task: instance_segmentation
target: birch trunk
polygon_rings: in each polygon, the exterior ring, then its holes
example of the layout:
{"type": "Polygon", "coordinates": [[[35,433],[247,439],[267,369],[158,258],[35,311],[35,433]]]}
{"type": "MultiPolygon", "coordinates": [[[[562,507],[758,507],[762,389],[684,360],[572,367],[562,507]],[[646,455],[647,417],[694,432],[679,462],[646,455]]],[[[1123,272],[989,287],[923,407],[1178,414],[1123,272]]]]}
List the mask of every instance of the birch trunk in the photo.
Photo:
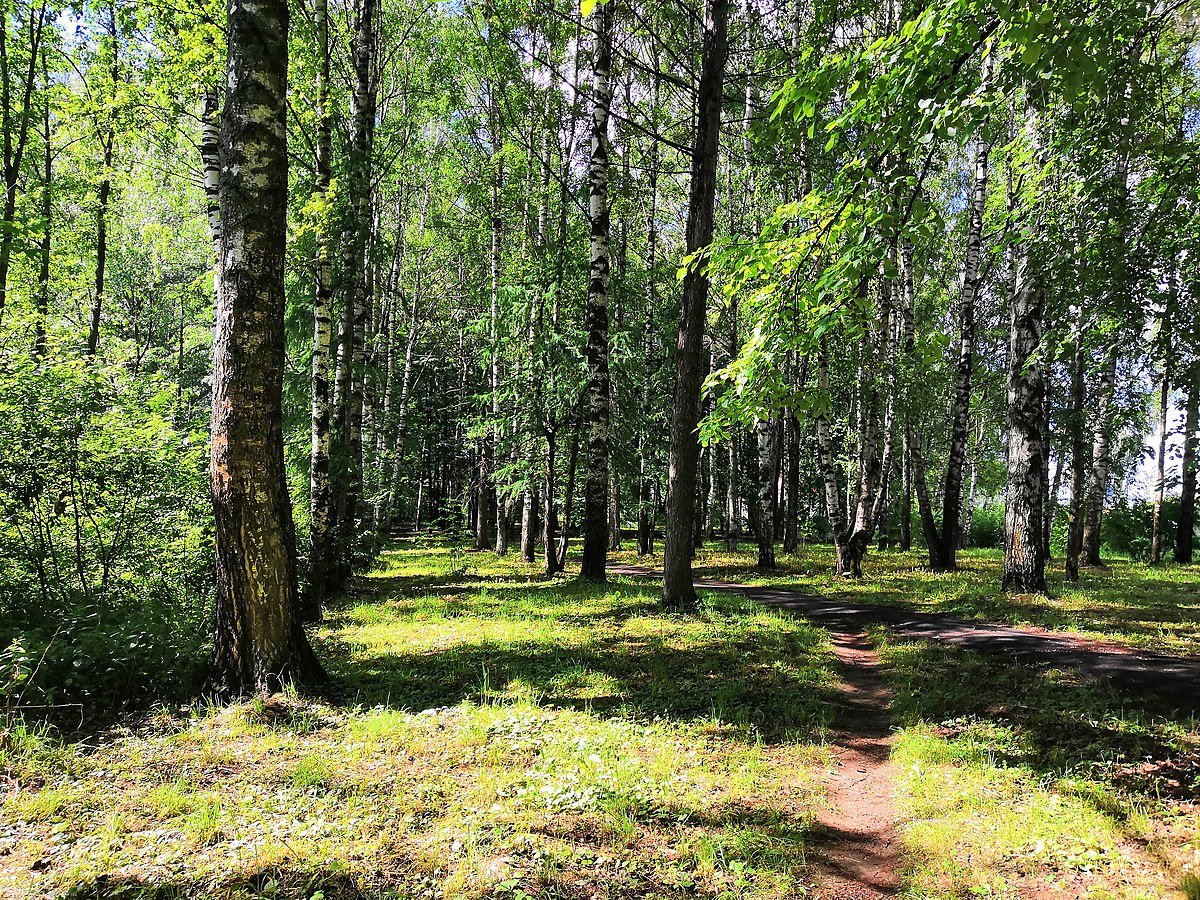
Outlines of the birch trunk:
{"type": "Polygon", "coordinates": [[[597,8],[592,95],[591,155],[588,174],[590,235],[588,292],[586,313],[588,333],[586,352],[588,382],[586,396],[588,430],[581,577],[594,582],[605,582],[607,553],[610,541],[609,492],[611,389],[609,366],[609,336],[610,214],[608,194],[610,145],[607,132],[613,92],[612,75],[614,0],[608,0],[597,8]]]}
{"type": "Polygon", "coordinates": [[[283,457],[282,386],[284,367],[284,279],[287,197],[286,107],[288,6],[285,0],[242,0],[228,12],[228,90],[222,119],[220,205],[221,222],[220,287],[215,312],[211,468],[217,566],[213,687],[228,696],[275,691],[289,683],[312,683],[324,677],[300,623],[294,530],[283,457]]]}
{"type": "MultiPolygon", "coordinates": [[[[315,265],[313,353],[311,373],[310,472],[310,554],[308,583],[304,601],[303,615],[308,622],[320,619],[328,579],[331,547],[329,542],[334,510],[330,482],[331,459],[329,370],[332,338],[333,283],[329,228],[326,223],[318,237],[315,265]]],[[[329,62],[330,58],[328,0],[316,0],[314,13],[317,33],[318,71],[317,100],[318,127],[316,144],[317,192],[326,200],[332,181],[332,121],[330,110],[329,62]]]]}

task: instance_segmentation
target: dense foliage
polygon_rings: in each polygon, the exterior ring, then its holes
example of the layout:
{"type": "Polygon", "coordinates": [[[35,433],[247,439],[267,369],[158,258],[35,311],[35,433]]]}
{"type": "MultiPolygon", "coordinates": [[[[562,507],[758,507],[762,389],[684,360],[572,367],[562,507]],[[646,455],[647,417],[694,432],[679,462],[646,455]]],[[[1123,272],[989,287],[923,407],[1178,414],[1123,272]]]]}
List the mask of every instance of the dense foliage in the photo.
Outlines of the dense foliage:
{"type": "MultiPolygon", "coordinates": [[[[698,89],[715,7],[610,0],[597,10],[551,0],[426,5],[403,0],[299,0],[291,4],[286,365],[283,398],[288,478],[310,619],[398,529],[440,527],[477,549],[543,554],[552,573],[598,500],[586,487],[589,458],[606,453],[610,541],[651,549],[663,518],[682,276],[692,270],[713,281],[707,311],[696,539],[756,536],[762,565],[806,540],[834,542],[839,566],[856,572],[868,542],[928,549],[933,566],[954,567],[952,545],[1005,546],[1005,500],[1013,508],[1013,383],[1037,376],[1027,413],[1046,441],[1030,489],[1043,497],[1038,537],[1053,554],[1097,564],[1102,549],[1143,559],[1191,559],[1200,395],[1200,238],[1196,9],[1192,3],[811,0],[734,6],[730,19],[712,246],[687,254],[698,89]],[[598,48],[612,19],[609,122],[596,137],[598,48]],[[1015,308],[1039,302],[1032,350],[1012,367],[1015,308]],[[598,300],[595,182],[605,176],[604,293],[598,300]],[[612,391],[603,423],[590,403],[601,339],[612,391]]],[[[206,653],[214,578],[207,467],[214,249],[211,138],[224,99],[224,9],[217,3],[1,0],[4,204],[0,242],[0,697],[15,705],[99,702],[194,687],[206,653]]]]}

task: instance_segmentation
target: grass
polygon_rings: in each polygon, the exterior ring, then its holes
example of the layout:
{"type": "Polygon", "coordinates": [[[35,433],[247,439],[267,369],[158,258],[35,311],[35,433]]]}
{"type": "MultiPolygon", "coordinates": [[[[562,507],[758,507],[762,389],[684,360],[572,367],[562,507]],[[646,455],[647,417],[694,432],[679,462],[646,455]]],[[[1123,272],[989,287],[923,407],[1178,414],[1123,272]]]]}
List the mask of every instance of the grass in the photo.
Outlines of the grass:
{"type": "MultiPolygon", "coordinates": [[[[1005,596],[999,589],[1003,559],[1001,551],[973,549],[959,552],[959,572],[930,573],[923,551],[870,551],[864,564],[865,579],[857,582],[837,577],[832,570],[832,550],[829,546],[809,545],[794,555],[778,555],[779,570],[767,574],[748,571],[755,559],[747,545],[734,554],[712,546],[700,552],[696,569],[703,575],[733,578],[745,583],[787,587],[843,601],[892,605],[974,619],[1037,627],[1177,654],[1200,654],[1200,565],[1164,564],[1156,567],[1125,559],[1110,559],[1106,569],[1084,570],[1077,586],[1063,580],[1061,559],[1055,559],[1047,572],[1050,595],[1005,596]]],[[[633,562],[633,554],[626,552],[621,559],[633,562]]]]}
{"type": "Polygon", "coordinates": [[[801,891],[808,832],[821,801],[822,738],[834,678],[824,632],[730,596],[711,595],[697,617],[665,616],[650,589],[630,583],[593,588],[562,579],[546,581],[514,562],[473,555],[469,573],[449,548],[405,547],[387,554],[380,569],[361,581],[356,601],[331,615],[317,640],[344,695],[322,702],[284,696],[229,706],[160,712],[135,725],[70,744],[28,728],[6,739],[4,763],[14,782],[0,815],[0,896],[139,897],[583,897],[602,887],[612,896],[786,897],[801,891]]]}
{"type": "Polygon", "coordinates": [[[1057,889],[1062,896],[1153,897],[1181,882],[1200,859],[1200,834],[1193,801],[1200,793],[1200,738],[1195,721],[1133,706],[1107,685],[1065,671],[1037,671],[973,653],[922,641],[896,641],[881,629],[874,633],[898,693],[892,709],[900,728],[892,755],[898,771],[900,808],[915,882],[924,885],[928,896],[958,897],[973,892],[1016,897],[1033,885],[1057,889]]]}
{"type": "MultiPolygon", "coordinates": [[[[488,554],[462,554],[443,544],[406,542],[388,553],[317,633],[318,648],[339,689],[323,701],[283,695],[234,705],[164,709],[123,726],[68,740],[45,728],[15,724],[0,736],[0,897],[317,898],[787,898],[804,896],[829,755],[825,742],[838,680],[825,631],[731,595],[706,594],[695,617],[663,614],[654,585],[633,579],[595,588],[488,554]]],[[[1062,672],[1039,672],[921,642],[901,641],[874,631],[896,697],[894,758],[908,897],[1197,897],[1200,839],[1195,806],[1200,768],[1196,722],[1140,706],[1097,683],[1062,672]]],[[[706,549],[698,562],[704,573],[796,586],[812,593],[1056,627],[1194,653],[1196,575],[1185,569],[1148,570],[1126,562],[1087,578],[1069,597],[1002,600],[995,590],[996,555],[967,553],[963,573],[935,577],[918,569],[916,555],[872,554],[861,585],[831,577],[825,548],[812,548],[769,578],[749,569],[750,556],[706,549]]]]}

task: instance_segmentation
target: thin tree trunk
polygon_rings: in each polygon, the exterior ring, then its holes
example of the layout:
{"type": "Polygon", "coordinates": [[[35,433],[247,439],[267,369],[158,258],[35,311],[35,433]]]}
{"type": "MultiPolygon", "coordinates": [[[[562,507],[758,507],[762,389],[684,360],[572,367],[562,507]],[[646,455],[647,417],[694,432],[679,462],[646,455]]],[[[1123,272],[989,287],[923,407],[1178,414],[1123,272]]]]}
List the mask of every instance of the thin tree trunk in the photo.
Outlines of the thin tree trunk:
{"type": "Polygon", "coordinates": [[[1165,467],[1168,433],[1169,405],[1171,386],[1171,357],[1169,349],[1164,351],[1163,371],[1160,384],[1159,411],[1159,435],[1156,459],[1156,472],[1150,556],[1150,563],[1156,565],[1161,563],[1164,525],[1163,514],[1165,487],[1165,467]]]}
{"type": "Polygon", "coordinates": [[[977,148],[975,156],[974,183],[969,213],[970,217],[961,297],[959,307],[959,353],[956,365],[948,460],[944,483],[940,546],[930,548],[930,565],[936,571],[950,571],[957,568],[956,556],[959,540],[963,487],[963,472],[969,438],[969,418],[975,343],[975,307],[982,279],[983,220],[987,194],[991,141],[983,140],[977,148]]]}
{"type": "MultiPolygon", "coordinates": [[[[699,446],[697,434],[709,278],[701,263],[690,265],[684,275],[678,344],[677,375],[671,427],[667,523],[662,602],[669,608],[690,609],[697,603],[691,570],[692,553],[691,538],[695,508],[695,481],[699,446]]],[[[727,41],[728,0],[707,0],[701,69],[697,93],[698,113],[695,144],[692,155],[690,192],[686,233],[686,251],[690,256],[710,246],[714,227],[714,209],[724,76],[728,50],[727,41]]]]}
{"type": "Polygon", "coordinates": [[[817,370],[818,391],[821,395],[821,409],[816,419],[817,450],[823,485],[827,519],[833,534],[836,554],[836,571],[838,575],[846,574],[848,562],[845,545],[845,521],[837,477],[837,471],[827,409],[829,405],[826,400],[829,390],[829,370],[827,343],[822,338],[818,351],[817,370]]]}
{"type": "Polygon", "coordinates": [[[1187,564],[1193,562],[1197,479],[1197,429],[1200,425],[1200,380],[1194,370],[1187,372],[1183,385],[1186,392],[1186,409],[1184,427],[1180,509],[1174,553],[1175,562],[1187,564]]]}
{"type": "MultiPolygon", "coordinates": [[[[53,159],[50,103],[48,99],[43,104],[43,140],[42,209],[43,225],[39,248],[39,269],[36,296],[34,356],[45,357],[47,347],[47,326],[50,302],[50,276],[53,224],[52,188],[53,184],[53,159]]],[[[43,56],[43,80],[48,89],[50,84],[45,58],[43,56]]]]}
{"type": "MultiPolygon", "coordinates": [[[[330,236],[327,224],[318,236],[315,265],[313,354],[311,370],[310,461],[310,552],[308,581],[304,599],[303,616],[306,621],[320,620],[329,575],[330,553],[330,530],[334,513],[330,483],[331,456],[329,371],[332,336],[333,290],[330,236]]],[[[316,0],[314,14],[317,33],[318,72],[317,101],[318,128],[316,145],[317,193],[325,199],[332,184],[332,119],[330,111],[330,54],[328,0],[316,0]]]]}
{"type": "Polygon", "coordinates": [[[1101,528],[1108,483],[1111,441],[1111,409],[1115,391],[1117,356],[1116,346],[1114,344],[1106,353],[1099,384],[1093,431],[1092,465],[1087,488],[1087,512],[1083,532],[1083,554],[1084,564],[1090,567],[1098,567],[1102,565],[1100,553],[1101,543],[1101,528]]]}
{"type": "Polygon", "coordinates": [[[367,517],[363,515],[363,483],[362,436],[366,359],[367,319],[372,300],[371,257],[371,233],[373,226],[372,163],[376,106],[375,62],[377,46],[376,20],[379,0],[359,0],[352,52],[354,82],[351,106],[352,127],[349,154],[348,194],[351,200],[351,230],[347,236],[346,273],[349,283],[346,312],[342,325],[343,380],[341,413],[343,429],[341,477],[337,492],[338,535],[336,548],[337,556],[331,567],[335,585],[340,586],[349,575],[358,546],[359,526],[367,517]]]}
{"type": "Polygon", "coordinates": [[[568,458],[567,475],[563,506],[563,516],[558,544],[557,571],[562,571],[565,567],[566,558],[569,547],[571,518],[573,510],[580,443],[580,430],[577,426],[572,431],[572,439],[568,458]]]}
{"type": "Polygon", "coordinates": [[[288,5],[285,0],[245,0],[230,7],[228,17],[228,92],[222,120],[220,207],[221,221],[220,291],[215,318],[211,475],[216,543],[217,575],[213,686],[222,693],[237,695],[276,691],[288,683],[309,684],[325,677],[304,633],[299,617],[294,525],[284,469],[282,403],[284,360],[284,276],[288,180],[286,144],[287,48],[288,5]]]}
{"type": "Polygon", "coordinates": [[[757,457],[758,474],[757,483],[757,528],[758,546],[757,569],[773,569],[776,565],[774,542],[775,538],[772,489],[775,478],[775,470],[772,464],[775,456],[774,447],[774,430],[771,420],[759,417],[755,422],[755,432],[758,452],[757,457]]]}
{"type": "Polygon", "coordinates": [[[106,281],[108,210],[112,187],[111,175],[115,135],[110,128],[103,143],[102,174],[97,196],[98,201],[96,225],[96,254],[94,272],[92,305],[87,343],[87,352],[89,356],[95,356],[98,346],[101,314],[104,300],[106,281]]]}
{"type": "Polygon", "coordinates": [[[543,552],[546,575],[553,575],[560,570],[557,548],[557,511],[555,498],[556,434],[553,430],[547,433],[547,451],[545,461],[543,528],[543,552]]]}
{"type": "Polygon", "coordinates": [[[1083,525],[1087,470],[1087,460],[1084,436],[1086,388],[1085,375],[1085,356],[1082,342],[1083,334],[1082,311],[1075,327],[1073,352],[1071,364],[1069,411],[1068,425],[1070,440],[1071,468],[1071,491],[1067,514],[1067,542],[1065,554],[1065,578],[1072,583],[1079,580],[1079,561],[1083,540],[1083,525]]]}
{"type": "Polygon", "coordinates": [[[22,100],[19,113],[15,108],[13,84],[9,61],[8,9],[0,19],[0,109],[3,143],[2,169],[4,194],[0,220],[0,317],[6,307],[8,279],[10,273],[17,201],[30,122],[35,118],[30,113],[35,81],[35,74],[49,9],[48,0],[43,0],[35,9],[31,4],[29,11],[28,62],[21,89],[22,100]]]}
{"type": "MultiPolygon", "coordinates": [[[[786,414],[787,460],[785,523],[782,549],[785,554],[795,554],[798,549],[798,527],[800,476],[800,421],[794,410],[787,410],[786,414]]],[[[802,376],[800,385],[802,389],[806,379],[802,376]]]]}

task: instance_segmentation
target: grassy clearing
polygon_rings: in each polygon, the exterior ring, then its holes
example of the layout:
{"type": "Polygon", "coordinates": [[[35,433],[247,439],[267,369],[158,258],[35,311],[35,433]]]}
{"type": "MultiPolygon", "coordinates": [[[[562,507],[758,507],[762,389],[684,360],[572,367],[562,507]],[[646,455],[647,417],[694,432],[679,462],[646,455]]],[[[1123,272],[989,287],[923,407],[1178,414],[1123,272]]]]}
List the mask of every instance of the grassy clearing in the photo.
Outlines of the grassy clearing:
{"type": "Polygon", "coordinates": [[[388,554],[381,570],[364,580],[358,602],[333,615],[320,633],[320,648],[346,693],[337,703],[282,697],[225,707],[160,712],[135,727],[68,745],[36,730],[13,731],[3,742],[2,766],[13,778],[0,815],[0,897],[480,897],[669,896],[785,897],[801,891],[808,829],[821,800],[822,736],[832,675],[822,631],[731,597],[709,596],[701,615],[685,619],[659,613],[653,591],[633,584],[594,589],[563,580],[542,581],[515,563],[477,555],[464,560],[446,548],[410,547],[388,554]]]}
{"type": "Polygon", "coordinates": [[[705,575],[791,588],[844,601],[887,604],[995,622],[1037,627],[1174,653],[1200,654],[1200,565],[1154,567],[1128,560],[1113,559],[1108,569],[1084,571],[1077,586],[1063,581],[1059,559],[1048,574],[1051,595],[1010,597],[1000,593],[1002,553],[995,550],[967,550],[959,553],[960,572],[936,574],[926,570],[923,552],[870,551],[864,564],[865,577],[860,583],[839,578],[832,572],[832,548],[813,544],[792,556],[779,556],[780,570],[767,576],[750,570],[755,560],[747,544],[735,554],[712,546],[701,552],[697,569],[705,575]]]}
{"type": "MultiPolygon", "coordinates": [[[[664,616],[653,584],[631,581],[598,588],[540,576],[534,567],[434,544],[406,544],[393,551],[319,631],[319,649],[340,686],[338,696],[320,702],[285,696],[230,706],[162,710],[135,724],[69,743],[34,727],[0,731],[0,860],[0,897],[241,898],[721,898],[803,898],[829,755],[823,744],[837,681],[824,631],[728,595],[708,595],[697,617],[664,616]]],[[[893,639],[876,632],[896,694],[898,796],[908,869],[906,897],[1164,897],[1200,866],[1200,752],[1196,723],[1138,707],[1102,686],[1059,671],[1041,674],[966,652],[893,639]]],[[[917,556],[872,554],[867,581],[856,585],[831,577],[824,548],[812,548],[769,581],[815,592],[1016,621],[1058,622],[1102,636],[1194,650],[1190,570],[1149,571],[1127,563],[1085,581],[1072,601],[1023,598],[1006,608],[995,591],[996,557],[968,553],[963,574],[935,577],[916,569],[917,556]],[[1156,633],[1151,618],[1164,610],[1177,616],[1156,633]]],[[[699,563],[705,573],[758,581],[749,556],[705,550],[699,563]]]]}

